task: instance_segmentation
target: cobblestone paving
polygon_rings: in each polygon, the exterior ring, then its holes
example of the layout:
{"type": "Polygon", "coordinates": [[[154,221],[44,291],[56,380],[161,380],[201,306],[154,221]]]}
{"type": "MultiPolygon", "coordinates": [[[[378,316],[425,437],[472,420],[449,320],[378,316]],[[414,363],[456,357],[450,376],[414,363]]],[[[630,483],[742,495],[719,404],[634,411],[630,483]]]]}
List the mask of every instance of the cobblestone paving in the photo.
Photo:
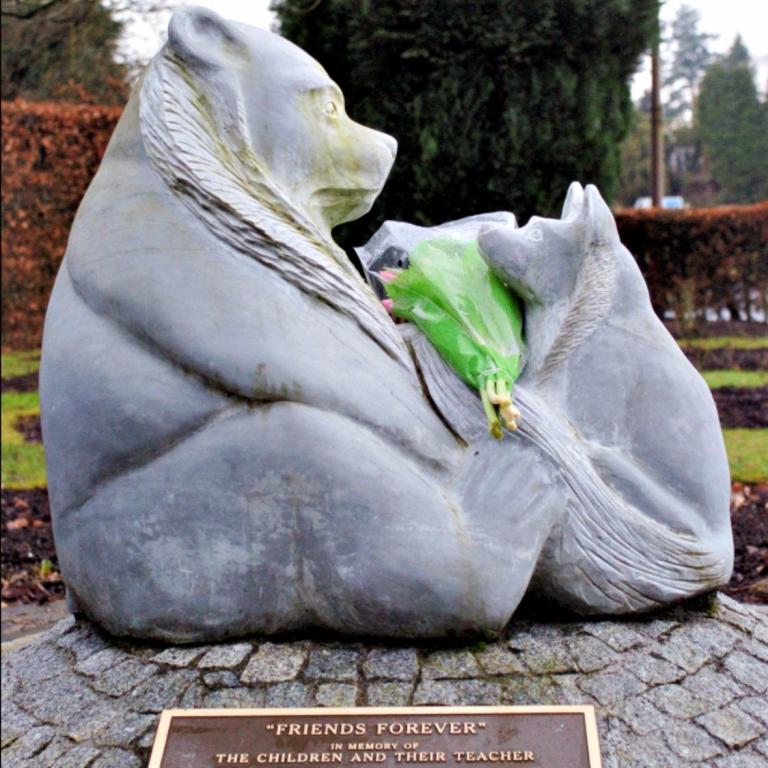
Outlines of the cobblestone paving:
{"type": "Polygon", "coordinates": [[[168,648],[110,640],[86,623],[65,619],[31,645],[3,657],[2,757],[5,768],[138,768],[146,765],[159,713],[163,708],[546,704],[594,704],[597,710],[604,768],[707,766],[718,768],[766,768],[768,758],[768,615],[721,596],[693,607],[680,608],[649,619],[568,623],[514,623],[501,640],[461,647],[410,647],[357,643],[321,643],[304,640],[234,643],[210,646],[168,648]]]}

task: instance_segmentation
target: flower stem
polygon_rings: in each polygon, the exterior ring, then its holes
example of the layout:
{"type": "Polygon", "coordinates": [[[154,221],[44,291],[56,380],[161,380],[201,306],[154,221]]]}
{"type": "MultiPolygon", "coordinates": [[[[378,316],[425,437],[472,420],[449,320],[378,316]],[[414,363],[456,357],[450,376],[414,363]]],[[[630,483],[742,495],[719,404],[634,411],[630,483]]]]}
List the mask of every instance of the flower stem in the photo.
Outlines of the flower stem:
{"type": "Polygon", "coordinates": [[[503,435],[503,431],[495,408],[491,401],[489,389],[490,381],[480,389],[481,399],[488,423],[489,431],[494,438],[498,440],[502,439],[503,435]]]}

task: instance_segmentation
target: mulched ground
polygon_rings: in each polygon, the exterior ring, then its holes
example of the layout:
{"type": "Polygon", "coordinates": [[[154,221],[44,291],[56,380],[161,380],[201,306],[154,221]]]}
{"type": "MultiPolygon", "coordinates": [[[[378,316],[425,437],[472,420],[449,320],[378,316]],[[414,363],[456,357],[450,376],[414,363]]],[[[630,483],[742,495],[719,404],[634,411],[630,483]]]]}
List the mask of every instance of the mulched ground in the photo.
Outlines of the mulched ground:
{"type": "Polygon", "coordinates": [[[29,415],[19,417],[12,423],[17,431],[21,432],[25,441],[29,443],[38,443],[42,442],[42,434],[40,417],[37,415],[29,415]]]}
{"type": "MultiPolygon", "coordinates": [[[[57,560],[53,543],[47,490],[22,491],[2,490],[2,605],[36,603],[40,604],[63,597],[64,591],[57,569],[57,560]],[[40,574],[39,563],[48,558],[54,566],[54,572],[44,577],[40,574]]],[[[723,591],[742,602],[768,604],[768,483],[750,487],[735,483],[732,495],[732,520],[735,543],[735,562],[733,579],[723,591]]]]}
{"type": "Polygon", "coordinates": [[[700,323],[694,334],[682,329],[676,321],[664,321],[665,326],[675,338],[687,337],[692,335],[710,338],[728,336],[753,337],[767,336],[766,323],[737,321],[723,321],[700,323]]]}
{"type": "Polygon", "coordinates": [[[1,379],[1,389],[2,393],[11,392],[35,392],[38,388],[38,372],[33,372],[22,376],[1,379]]]}
{"type": "Polygon", "coordinates": [[[711,370],[731,370],[754,371],[768,369],[768,349],[738,349],[730,348],[702,349],[686,347],[683,351],[694,366],[700,371],[711,370]]]}
{"type": "Polygon", "coordinates": [[[728,586],[723,590],[733,598],[743,602],[768,604],[768,484],[762,484],[751,487],[734,484],[732,496],[731,514],[735,544],[735,563],[733,576],[728,586]]]}
{"type": "Polygon", "coordinates": [[[57,569],[57,557],[54,547],[47,489],[16,491],[3,489],[1,493],[2,499],[1,507],[2,537],[0,545],[2,570],[2,603],[44,603],[64,596],[64,587],[57,569]],[[48,559],[54,567],[51,573],[43,575],[40,568],[42,561],[48,559]]]}
{"type": "Polygon", "coordinates": [[[768,427],[768,386],[751,388],[722,387],[712,391],[716,403],[722,428],[763,428],[768,427]]]}

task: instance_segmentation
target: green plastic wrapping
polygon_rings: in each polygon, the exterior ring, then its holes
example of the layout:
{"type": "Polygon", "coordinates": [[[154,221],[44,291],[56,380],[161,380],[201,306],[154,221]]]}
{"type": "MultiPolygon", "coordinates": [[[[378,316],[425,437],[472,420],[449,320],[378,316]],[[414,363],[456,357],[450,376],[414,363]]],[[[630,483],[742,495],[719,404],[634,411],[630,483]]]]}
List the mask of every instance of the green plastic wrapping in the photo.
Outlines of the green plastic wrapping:
{"type": "Polygon", "coordinates": [[[392,313],[413,323],[423,332],[442,357],[469,386],[478,390],[482,400],[491,434],[498,439],[503,436],[500,420],[510,429],[515,429],[520,415],[512,402],[512,388],[521,371],[524,350],[522,309],[519,301],[488,268],[475,243],[444,239],[433,239],[420,243],[409,255],[409,268],[402,270],[387,270],[384,281],[387,293],[392,302],[392,313]]]}

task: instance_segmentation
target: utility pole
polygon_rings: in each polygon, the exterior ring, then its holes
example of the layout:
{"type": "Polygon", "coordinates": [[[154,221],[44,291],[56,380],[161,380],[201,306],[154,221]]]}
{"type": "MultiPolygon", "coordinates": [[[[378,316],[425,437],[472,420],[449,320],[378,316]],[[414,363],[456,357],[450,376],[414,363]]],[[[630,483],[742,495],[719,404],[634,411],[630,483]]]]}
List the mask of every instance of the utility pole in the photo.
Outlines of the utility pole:
{"type": "Polygon", "coordinates": [[[651,119],[651,190],[652,206],[657,207],[661,206],[664,193],[664,162],[663,133],[661,109],[660,86],[661,82],[659,48],[659,39],[657,34],[652,51],[651,119]]]}

